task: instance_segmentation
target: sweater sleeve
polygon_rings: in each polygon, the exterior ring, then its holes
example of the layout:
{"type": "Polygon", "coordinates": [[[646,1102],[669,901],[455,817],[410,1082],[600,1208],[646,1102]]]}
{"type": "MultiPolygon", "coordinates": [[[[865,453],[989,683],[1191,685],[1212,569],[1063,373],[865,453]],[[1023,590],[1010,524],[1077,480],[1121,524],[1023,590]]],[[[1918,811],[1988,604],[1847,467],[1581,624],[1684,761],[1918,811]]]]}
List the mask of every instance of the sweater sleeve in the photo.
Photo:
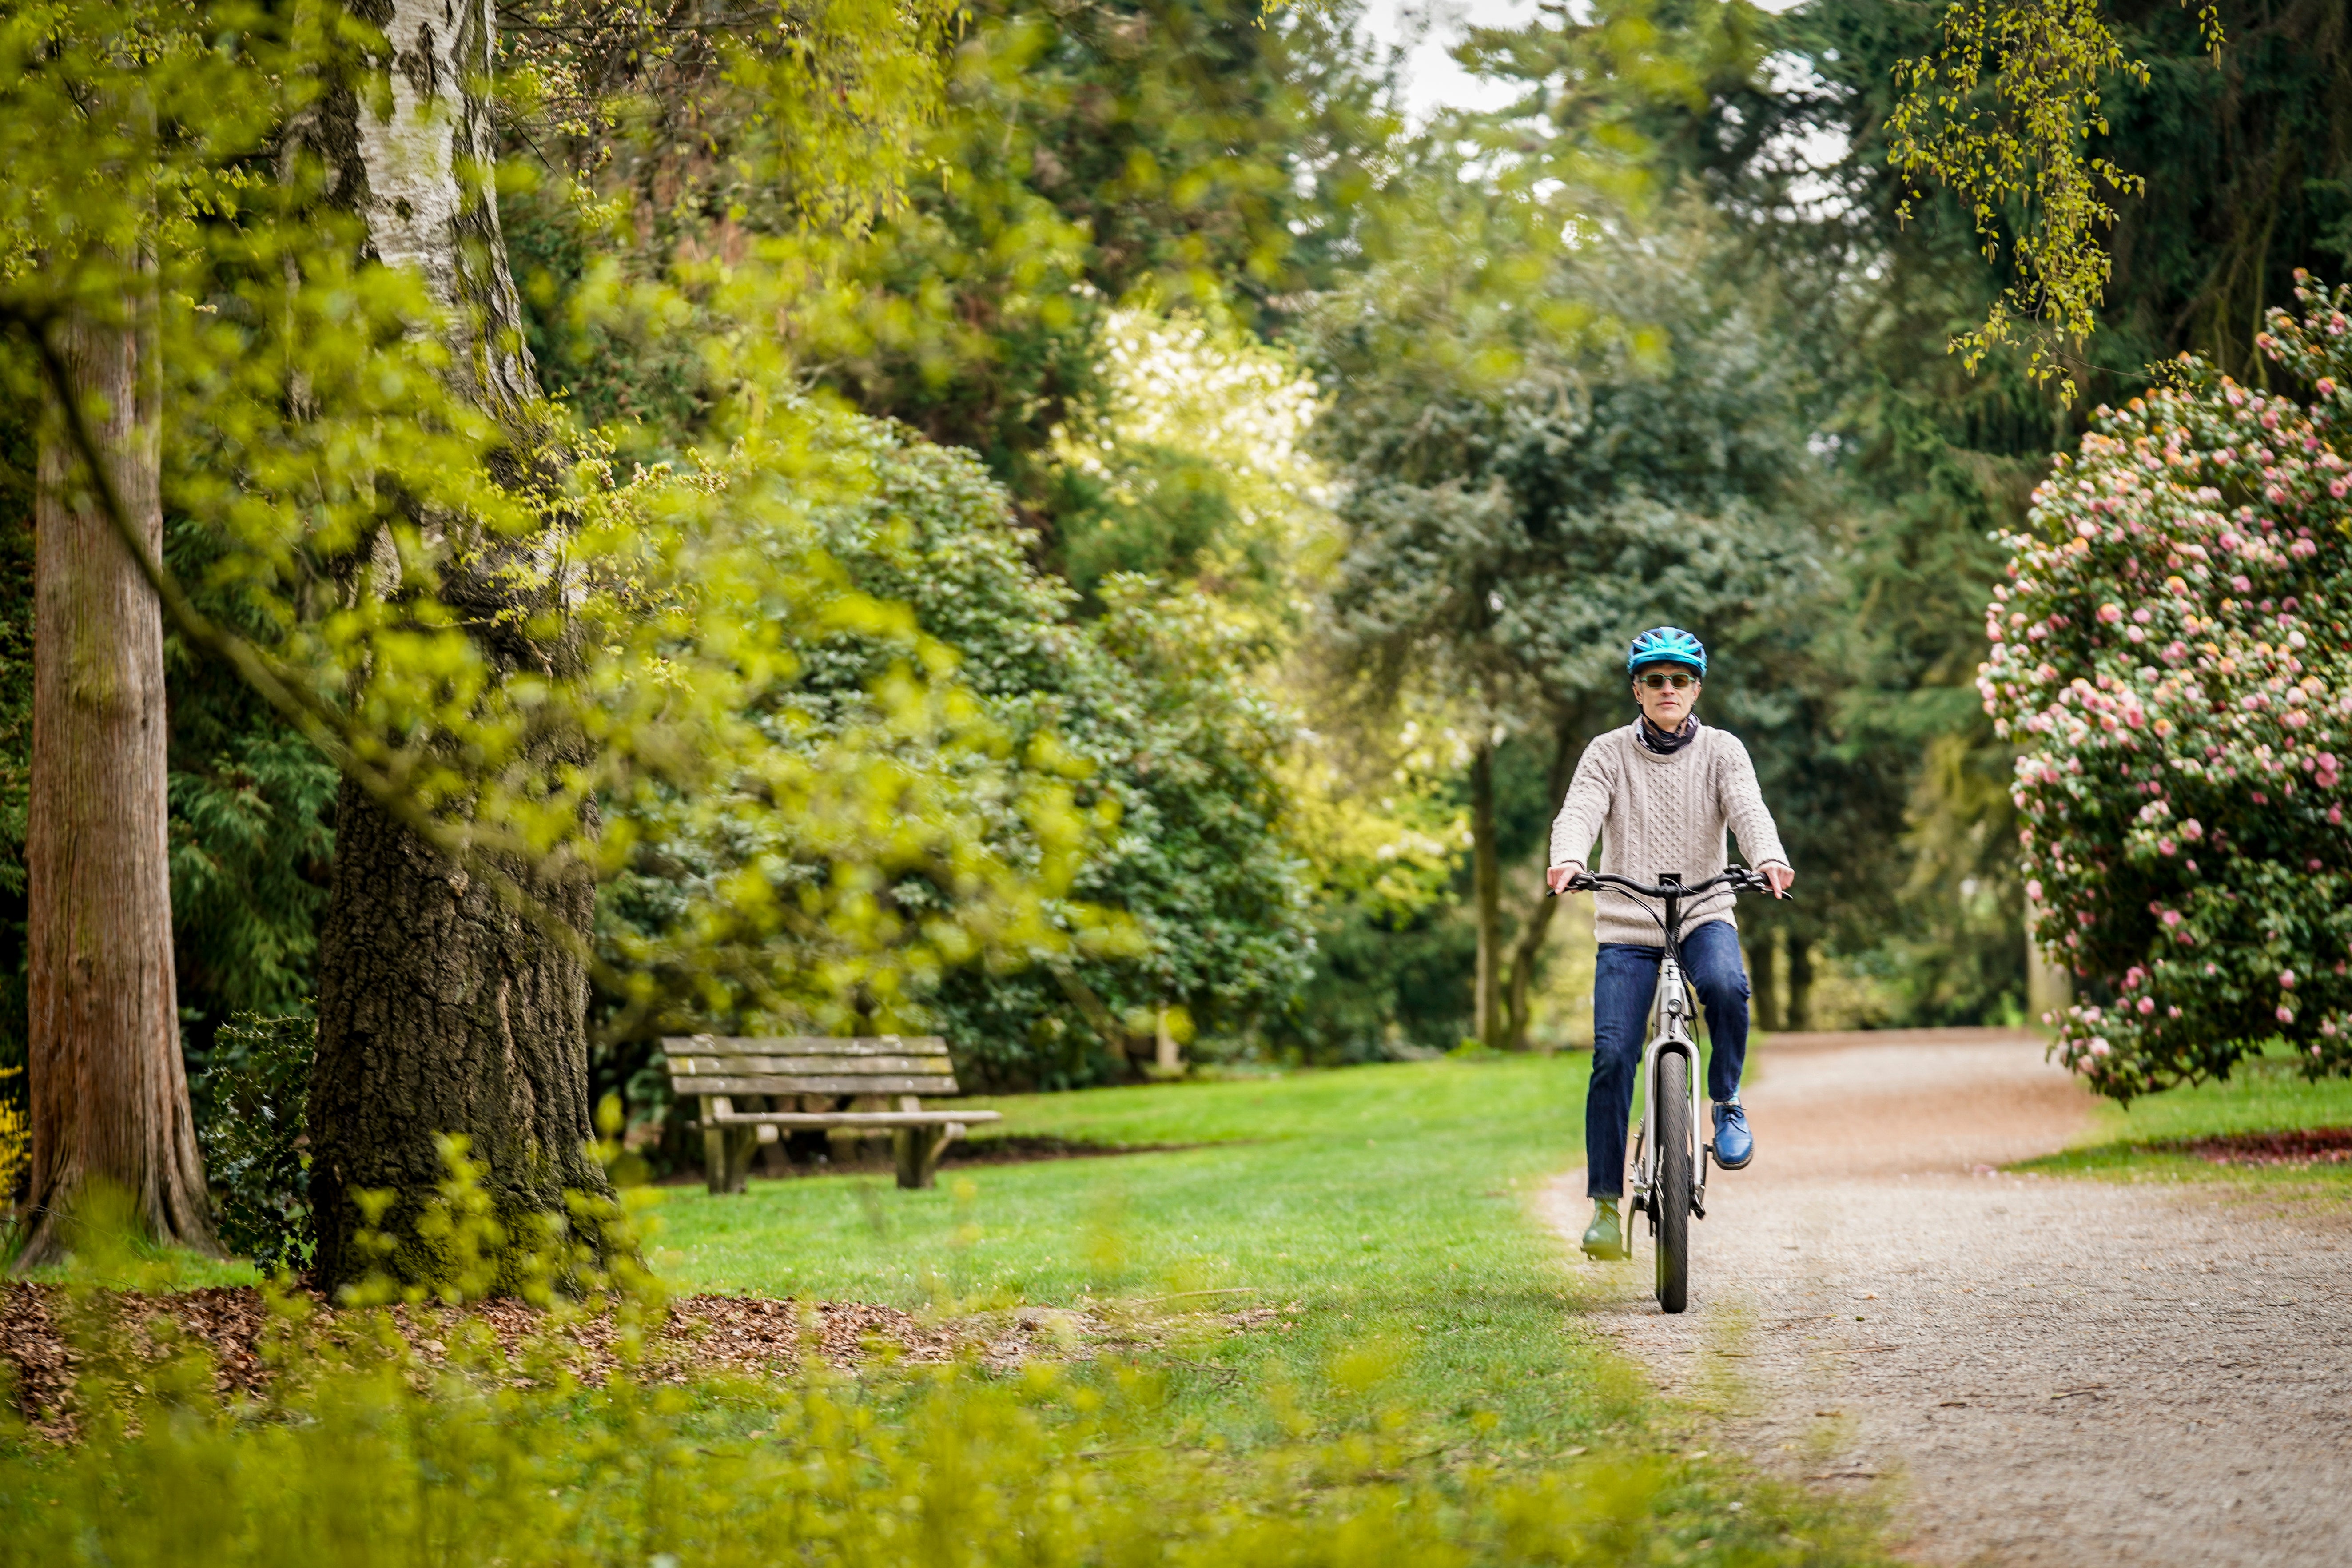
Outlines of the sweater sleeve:
{"type": "Polygon", "coordinates": [[[1769,811],[1763,801],[1752,762],[1742,742],[1725,731],[1715,731],[1725,751],[1718,779],[1720,810],[1749,864],[1755,868],[1773,863],[1790,864],[1769,811]]]}
{"type": "Polygon", "coordinates": [[[1549,865],[1556,867],[1572,863],[1589,866],[1591,849],[1607,815],[1612,793],[1605,746],[1609,737],[1605,734],[1588,743],[1552,827],[1549,865]]]}

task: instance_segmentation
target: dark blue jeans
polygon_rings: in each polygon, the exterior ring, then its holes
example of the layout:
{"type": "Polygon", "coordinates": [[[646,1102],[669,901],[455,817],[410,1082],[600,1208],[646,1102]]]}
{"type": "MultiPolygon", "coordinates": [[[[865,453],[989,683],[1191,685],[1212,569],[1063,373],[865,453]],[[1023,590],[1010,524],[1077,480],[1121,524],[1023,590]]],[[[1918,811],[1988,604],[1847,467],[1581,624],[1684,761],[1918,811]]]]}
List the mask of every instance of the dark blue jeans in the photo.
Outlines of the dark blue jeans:
{"type": "MultiPolygon", "coordinates": [[[[1588,1194],[1593,1197],[1617,1197],[1622,1191],[1632,1099],[1647,1040],[1649,1017],[1664,947],[1604,942],[1598,949],[1594,994],[1594,1051],[1587,1109],[1588,1194]]],[[[1749,988],[1735,928],[1717,920],[1688,931],[1683,939],[1683,963],[1704,1007],[1709,1047],[1707,1073],[1710,1099],[1730,1100],[1739,1087],[1748,1026],[1749,988]]]]}

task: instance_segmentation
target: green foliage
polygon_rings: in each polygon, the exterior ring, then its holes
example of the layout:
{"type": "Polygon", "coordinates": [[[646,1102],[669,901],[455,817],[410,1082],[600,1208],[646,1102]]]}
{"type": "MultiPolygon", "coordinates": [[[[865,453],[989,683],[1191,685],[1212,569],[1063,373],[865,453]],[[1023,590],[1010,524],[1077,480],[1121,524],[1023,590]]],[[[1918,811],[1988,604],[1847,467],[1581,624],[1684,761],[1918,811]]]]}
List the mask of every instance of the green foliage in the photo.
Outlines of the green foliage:
{"type": "Polygon", "coordinates": [[[214,1192],[216,1234],[229,1252],[249,1258],[265,1275],[307,1269],[315,1243],[310,1204],[306,1126],[316,1023],[308,1016],[266,1016],[242,1012],[216,1030],[201,1075],[191,1087],[198,1104],[197,1128],[207,1179],[214,1192]]]}
{"type": "Polygon", "coordinates": [[[1431,1474],[1415,1428],[1381,1401],[1376,1353],[1340,1363],[1363,1414],[1339,1431],[1301,1426],[1289,1442],[1243,1460],[1156,1441],[1157,1378],[1075,1378],[1044,1368],[996,1382],[957,1369],[866,1386],[821,1369],[780,1385],[712,1383],[678,1389],[625,1375],[588,1388],[560,1373],[550,1388],[480,1372],[436,1374],[385,1326],[383,1349],[323,1368],[286,1367],[255,1406],[223,1412],[193,1386],[204,1370],[191,1356],[157,1382],[163,1390],[68,1451],[8,1459],[1,1563],[53,1564],[408,1563],[492,1541],[514,1559],[583,1564],[992,1564],[1158,1563],[1244,1568],[1307,1563],[1598,1564],[1670,1551],[1694,1563],[1810,1563],[1880,1561],[1853,1529],[1793,1500],[1741,1513],[1710,1492],[1697,1466],[1670,1458],[1613,1454],[1559,1471],[1504,1478],[1431,1474]]]}
{"type": "Polygon", "coordinates": [[[1349,542],[1331,595],[1339,637],[1362,643],[1377,683],[1392,686],[1408,671],[1485,717],[1516,727],[1605,701],[1622,685],[1622,646],[1641,626],[1672,619],[1718,639],[1776,592],[1803,588],[1802,533],[1789,501],[1807,459],[1792,422],[1792,386],[1755,310],[1712,283],[1704,228],[1653,234],[1620,247],[1600,240],[1549,279],[1545,292],[1640,330],[1584,357],[1542,331],[1492,349],[1525,357],[1522,372],[1487,383],[1470,369],[1486,352],[1473,337],[1454,350],[1467,374],[1421,373],[1391,359],[1391,336],[1416,320],[1430,341],[1442,300],[1379,299],[1383,289],[1423,285],[1375,270],[1360,296],[1340,296],[1322,319],[1318,358],[1342,390],[1338,415],[1317,427],[1340,464],[1349,542]]]}
{"type": "MultiPolygon", "coordinates": [[[[620,478],[598,438],[544,409],[537,487],[509,487],[518,438],[460,396],[418,279],[361,260],[352,232],[309,204],[305,167],[256,186],[244,163],[333,69],[318,37],[262,27],[213,48],[224,11],[173,22],[155,59],[130,67],[96,46],[53,49],[37,28],[6,34],[7,151],[25,175],[0,213],[0,248],[48,265],[10,270],[0,309],[18,334],[0,370],[27,403],[44,374],[39,337],[69,303],[118,314],[130,276],[89,235],[157,236],[167,504],[203,542],[188,563],[199,593],[157,576],[179,633],[231,667],[284,722],[408,827],[494,888],[520,900],[511,866],[580,864],[610,874],[646,844],[709,837],[724,819],[741,850],[701,883],[706,907],[608,980],[634,1009],[656,1005],[664,973],[692,973],[733,1006],[835,1023],[898,1017],[910,977],[986,955],[1004,963],[1070,953],[1090,918],[1081,906],[1042,907],[1065,890],[1087,832],[1052,771],[1006,783],[1003,744],[902,612],[854,591],[807,533],[810,509],[865,483],[834,419],[803,402],[765,323],[796,297],[785,266],[744,265],[686,298],[664,283],[619,285],[582,303],[583,316],[625,327],[690,314],[714,327],[700,343],[722,458],[620,478]],[[898,655],[857,724],[824,729],[790,704],[798,647],[851,630],[895,642],[898,655]],[[207,136],[165,135],[132,119],[88,142],[47,136],[94,82],[100,92],[145,92],[207,136]],[[878,890],[919,876],[935,896],[911,910],[878,890]],[[153,187],[168,197],[152,216],[121,193],[153,187]],[[476,624],[482,593],[502,607],[496,629],[476,624]],[[205,594],[228,595],[235,609],[206,614],[205,594]]],[[[759,60],[773,95],[840,60],[759,60]]],[[[260,984],[290,982],[300,954],[247,946],[260,984]]],[[[282,881],[307,845],[274,833],[259,868],[282,881]]],[[[103,37],[114,12],[73,12],[65,37],[103,37]]],[[[266,897],[250,858],[205,868],[266,897]]],[[[199,793],[214,849],[230,824],[199,793]]],[[[836,217],[849,209],[803,183],[802,196],[836,217]]]]}
{"type": "Polygon", "coordinates": [[[2301,289],[2302,313],[2273,312],[2259,346],[2313,395],[2308,404],[2245,388],[2191,360],[2174,384],[2110,412],[2039,491],[2030,530],[2008,536],[2013,584],[1997,585],[1985,625],[1993,649],[1979,676],[1984,704],[2021,745],[2014,790],[2031,892],[2047,905],[2035,938],[2091,984],[2090,994],[2056,1019],[2059,1053],[2095,1087],[2120,1100],[2171,1085],[2224,1077],[2266,1037],[2284,1037],[2313,1077],[2352,1071],[2352,982],[2345,978],[2352,926],[2343,890],[2348,836],[2336,795],[2341,754],[2352,754],[2352,688],[2345,582],[2352,486],[2340,425],[2352,363],[2345,342],[2352,290],[2301,289]]]}
{"type": "MultiPolygon", "coordinates": [[[[2127,58],[2107,25],[2100,0],[1964,0],[1946,9],[1938,53],[1898,65],[1897,80],[1906,91],[1889,125],[1890,159],[1905,177],[1932,173],[1967,201],[1988,260],[1997,257],[2002,216],[2021,212],[2011,245],[2021,279],[2004,290],[1983,324],[1952,340],[1972,371],[1992,347],[2011,342],[2020,321],[2047,323],[2032,336],[2026,374],[2038,384],[2056,377],[2067,402],[2076,395],[2075,379],[2059,362],[2053,342],[2070,337],[2078,348],[2089,337],[2113,264],[2092,233],[2116,221],[2099,189],[2142,195],[2146,180],[2080,148],[2087,133],[2108,132],[2099,83],[2119,70],[2146,83],[2147,67],[2127,58]],[[1994,107],[1979,101],[1989,63],[1994,107]]],[[[2199,13],[2210,48],[2222,45],[2217,8],[2209,3],[2199,13]]]]}
{"type": "MultiPolygon", "coordinates": [[[[970,775],[960,787],[997,792],[986,839],[1012,864],[1062,851],[1027,840],[1017,805],[1022,789],[1062,790],[1077,818],[1099,826],[1099,839],[1066,872],[1070,900],[1045,912],[1076,934],[1089,906],[1116,921],[1116,939],[1041,973],[942,966],[915,979],[903,1002],[945,1032],[976,1082],[1007,1085],[1084,1083],[1119,1071],[1128,1032],[1150,1033],[1150,1012],[1176,1005],[1206,1028],[1236,1029],[1285,1001],[1302,976],[1306,891],[1303,869],[1280,836],[1281,793],[1271,770],[1291,734],[1286,718],[1246,684],[1247,651],[1198,596],[1122,577],[1104,583],[1105,614],[1090,623],[1073,619],[1071,590],[1029,563],[1030,535],[1012,521],[1003,490],[975,461],[872,421],[843,420],[835,438],[860,458],[873,487],[819,513],[811,534],[777,536],[774,550],[822,549],[858,593],[904,606],[914,632],[950,662],[997,748],[992,761],[947,762],[970,775]],[[1072,1005],[1071,978],[1102,1008],[1072,1005]]],[[[796,646],[797,678],[776,699],[805,736],[853,735],[872,725],[908,644],[893,626],[843,625],[796,646]]],[[[723,813],[701,819],[692,837],[653,836],[607,896],[607,932],[665,931],[688,917],[701,884],[740,863],[743,823],[723,813]]],[[[677,976],[696,1026],[751,1027],[750,993],[733,998],[682,970],[677,976]]],[[[924,912],[942,908],[942,889],[909,879],[887,887],[892,906],[924,912]]],[[[759,963],[781,970],[793,963],[797,932],[764,932],[759,963]]]]}
{"type": "Polygon", "coordinates": [[[978,6],[954,58],[945,110],[927,150],[940,174],[910,186],[908,207],[880,230],[853,269],[873,303],[832,359],[834,382],[870,410],[903,419],[933,439],[977,450],[1033,515],[1090,506],[1086,486],[1063,493],[1046,455],[1057,427],[1097,396],[1115,337],[1113,308],[1143,301],[1204,309],[1230,300],[1252,326],[1265,326],[1270,298],[1322,279],[1349,246],[1353,209],[1375,183],[1394,126],[1354,35],[1357,6],[1263,7],[1252,0],[1158,0],[1112,12],[998,0],[978,6]]]}

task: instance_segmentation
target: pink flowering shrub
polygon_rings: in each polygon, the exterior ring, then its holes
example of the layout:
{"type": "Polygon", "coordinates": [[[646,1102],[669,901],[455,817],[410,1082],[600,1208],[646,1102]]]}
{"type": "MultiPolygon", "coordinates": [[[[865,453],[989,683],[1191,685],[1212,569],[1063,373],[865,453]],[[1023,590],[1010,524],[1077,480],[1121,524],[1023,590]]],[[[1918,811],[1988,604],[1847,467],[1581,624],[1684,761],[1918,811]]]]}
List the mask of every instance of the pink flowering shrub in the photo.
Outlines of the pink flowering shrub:
{"type": "Polygon", "coordinates": [[[2056,1052],[2099,1090],[2120,1100],[2178,1083],[2221,1077],[2263,1040],[2284,1036],[2312,1076],[2352,1072],[2352,831],[2345,826],[2343,770],[2352,764],[2352,289],[2325,290],[2298,275],[2301,318],[2276,310],[2257,344],[2312,401],[2242,387],[2184,355],[2177,384],[2097,415],[2095,429],[2037,490],[2026,531],[2006,538],[2012,561],[1986,613],[1990,655],[1979,672],[1986,709],[2018,749],[2015,788],[2028,894],[2041,907],[2034,940],[2077,975],[2078,1002],[2059,1017],[2056,1052]]]}

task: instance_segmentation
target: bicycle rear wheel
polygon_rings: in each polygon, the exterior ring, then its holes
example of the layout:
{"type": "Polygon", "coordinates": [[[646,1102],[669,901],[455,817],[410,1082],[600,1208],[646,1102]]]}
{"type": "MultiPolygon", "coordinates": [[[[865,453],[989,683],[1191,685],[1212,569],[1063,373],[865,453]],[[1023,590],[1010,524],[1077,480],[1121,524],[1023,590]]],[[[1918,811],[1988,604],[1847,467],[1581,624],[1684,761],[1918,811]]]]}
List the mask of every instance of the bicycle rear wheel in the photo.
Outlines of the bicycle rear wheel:
{"type": "Polygon", "coordinates": [[[1657,1179],[1652,1193],[1655,1242],[1655,1295],[1664,1313],[1681,1313],[1686,1309],[1688,1237],[1694,1182],[1689,1058],[1676,1050],[1664,1050],[1657,1056],[1653,1119],[1658,1133],[1655,1153],[1657,1179]]]}

